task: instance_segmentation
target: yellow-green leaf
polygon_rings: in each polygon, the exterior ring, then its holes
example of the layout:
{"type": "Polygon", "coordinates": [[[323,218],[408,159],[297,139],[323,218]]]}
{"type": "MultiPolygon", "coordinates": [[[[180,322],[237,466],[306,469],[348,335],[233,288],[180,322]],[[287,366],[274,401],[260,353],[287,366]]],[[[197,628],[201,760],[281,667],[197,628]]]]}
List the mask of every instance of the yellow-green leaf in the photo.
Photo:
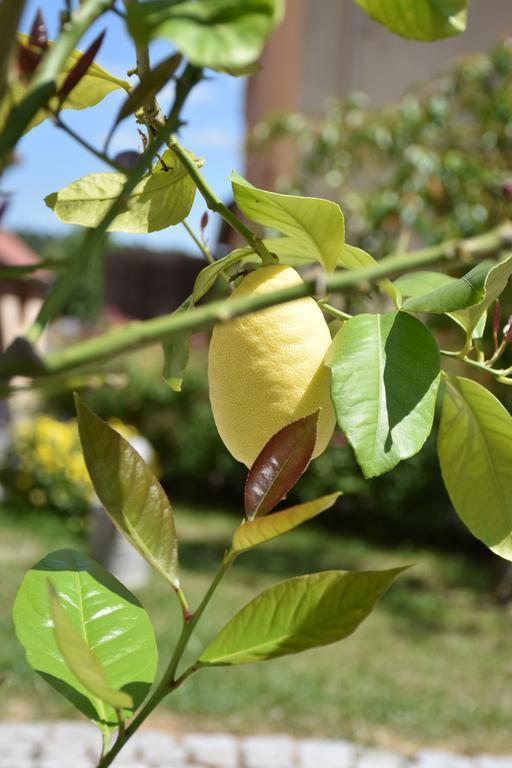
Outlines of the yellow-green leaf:
{"type": "MultiPolygon", "coordinates": [[[[99,65],[93,62],[82,79],[71,92],[62,105],[62,109],[81,110],[96,105],[111,92],[120,89],[130,92],[131,88],[130,83],[111,74],[99,65]]],[[[25,94],[27,86],[18,79],[11,84],[5,97],[0,103],[0,131],[12,107],[21,101],[25,94]]],[[[60,87],[70,72],[81,58],[83,54],[78,50],[74,50],[69,57],[56,84],[56,91],[60,87]]],[[[27,131],[39,124],[49,117],[47,110],[40,110],[30,124],[27,131]]],[[[28,35],[20,34],[19,39],[22,44],[28,45],[28,35]]],[[[57,108],[59,99],[51,99],[50,107],[57,108]]]]}
{"type": "MultiPolygon", "coordinates": [[[[165,168],[159,160],[153,168],[136,186],[126,201],[126,211],[118,215],[108,227],[108,231],[136,233],[146,233],[161,230],[182,221],[188,215],[195,196],[195,185],[177,158],[169,149],[163,156],[165,168]]],[[[127,177],[121,172],[99,172],[84,177],[45,198],[46,205],[53,210],[57,217],[63,222],[88,227],[97,226],[114,201],[121,195],[127,177]]]]}
{"type": "Polygon", "coordinates": [[[436,40],[460,34],[466,28],[467,16],[467,0],[355,0],[372,18],[384,25],[400,36],[426,41],[436,40]]]}
{"type": "Polygon", "coordinates": [[[477,382],[462,377],[446,378],[446,382],[438,442],[438,452],[443,479],[455,510],[473,534],[496,552],[507,559],[512,559],[512,548],[510,542],[512,531],[512,417],[494,395],[477,382]]]}
{"type": "Polygon", "coordinates": [[[28,570],[18,591],[13,608],[13,616],[17,637],[25,649],[28,662],[46,682],[67,698],[81,713],[107,731],[117,727],[116,709],[89,689],[80,671],[70,668],[59,647],[54,630],[48,591],[49,579],[58,593],[62,612],[88,648],[92,649],[103,670],[108,688],[128,695],[132,701],[123,700],[124,715],[129,717],[145,698],[154,679],[157,666],[157,653],[155,637],[148,615],[135,596],[101,566],[83,554],[66,549],[50,553],[28,570]]]}
{"type": "Polygon", "coordinates": [[[198,663],[203,666],[232,665],[256,662],[302,651],[334,642],[350,635],[369,614],[377,601],[385,592],[403,568],[397,568],[392,570],[360,572],[329,571],[294,578],[277,585],[262,593],[240,611],[221,631],[202,653],[198,663]]]}
{"type": "Polygon", "coordinates": [[[198,302],[214,285],[220,273],[236,264],[258,263],[262,262],[260,258],[250,247],[244,247],[236,249],[230,253],[203,268],[197,276],[193,290],[193,297],[195,302],[198,302]]]}
{"type": "Polygon", "coordinates": [[[232,550],[237,554],[278,537],[292,530],[326,510],[330,508],[341,494],[341,492],[336,492],[331,494],[249,521],[243,522],[236,530],[233,537],[232,550]]]}
{"type": "Polygon", "coordinates": [[[306,250],[310,255],[312,261],[317,261],[328,271],[334,270],[343,251],[345,231],[343,214],[339,205],[331,201],[318,198],[286,195],[255,188],[237,173],[233,173],[231,179],[235,201],[242,212],[248,219],[269,228],[274,229],[290,238],[292,244],[296,242],[297,250],[302,252],[306,250]]]}
{"type": "Polygon", "coordinates": [[[52,583],[48,581],[50,613],[53,621],[53,629],[57,646],[70,670],[91,694],[116,709],[127,708],[131,709],[133,705],[132,698],[127,693],[115,689],[110,686],[106,678],[105,672],[99,659],[70,621],[60,604],[56,590],[52,583]]]}

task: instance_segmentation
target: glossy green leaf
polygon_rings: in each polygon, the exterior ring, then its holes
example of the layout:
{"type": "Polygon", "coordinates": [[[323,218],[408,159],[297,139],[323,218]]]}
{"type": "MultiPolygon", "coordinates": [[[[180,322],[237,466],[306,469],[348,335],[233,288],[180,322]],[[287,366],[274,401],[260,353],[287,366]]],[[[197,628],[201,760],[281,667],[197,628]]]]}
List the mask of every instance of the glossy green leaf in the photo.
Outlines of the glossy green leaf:
{"type": "MultiPolygon", "coordinates": [[[[81,110],[95,105],[112,92],[119,89],[129,92],[131,88],[129,82],[114,76],[93,61],[86,74],[66,98],[61,108],[64,109],[81,110]]],[[[0,103],[0,131],[12,107],[20,102],[25,95],[27,86],[17,79],[10,84],[9,90],[5,97],[0,103]]],[[[57,82],[57,89],[62,86],[66,78],[84,54],[78,50],[74,50],[68,59],[57,82]]],[[[39,124],[50,116],[45,110],[41,110],[32,121],[27,129],[27,131],[39,124]]],[[[21,34],[17,37],[23,45],[28,45],[28,36],[21,34]]],[[[56,110],[58,104],[58,98],[53,98],[49,105],[56,110]]]]}
{"type": "Polygon", "coordinates": [[[499,263],[494,265],[487,273],[484,284],[484,296],[480,302],[461,313],[468,336],[468,346],[470,338],[475,336],[479,337],[482,329],[478,327],[482,322],[482,318],[485,314],[487,310],[502,293],[506,288],[512,273],[512,256],[510,256],[499,263]]]}
{"type": "Polygon", "coordinates": [[[235,200],[242,213],[250,220],[277,231],[291,238],[297,245],[298,250],[310,253],[312,261],[318,261],[328,272],[333,270],[342,254],[344,242],[344,218],[340,207],[335,203],[324,199],[286,195],[257,189],[236,173],[230,176],[235,200]]]}
{"type": "Polygon", "coordinates": [[[50,613],[53,623],[53,629],[57,646],[69,669],[92,696],[116,709],[133,709],[133,700],[129,694],[112,688],[107,681],[104,669],[95,653],[88,644],[88,639],[76,629],[59,602],[59,598],[55,589],[49,580],[48,584],[50,613]]]}
{"type": "Polygon", "coordinates": [[[141,4],[132,3],[128,9],[128,28],[134,39],[145,42],[154,37],[164,37],[170,40],[189,61],[197,66],[223,70],[234,70],[236,74],[255,62],[261,52],[267,37],[281,19],[284,9],[283,0],[202,0],[198,3],[193,0],[151,0],[141,4]]]}
{"type": "Polygon", "coordinates": [[[245,513],[249,520],[266,515],[283,499],[300,478],[309,465],[317,440],[320,409],[313,413],[288,424],[271,437],[258,455],[250,469],[246,480],[244,492],[245,513]]]}
{"type": "Polygon", "coordinates": [[[444,284],[425,294],[407,299],[403,305],[404,309],[414,312],[445,313],[465,309],[481,302],[485,295],[485,283],[487,275],[492,266],[492,262],[486,261],[479,264],[461,278],[444,284]]]}
{"type": "Polygon", "coordinates": [[[208,293],[215,283],[221,272],[238,263],[243,264],[252,262],[257,263],[261,261],[259,256],[249,247],[244,247],[236,249],[230,253],[203,268],[197,276],[193,290],[193,297],[195,302],[198,302],[202,297],[208,293]]]}
{"type": "Polygon", "coordinates": [[[459,34],[465,30],[467,21],[467,0],[355,0],[371,17],[397,34],[404,37],[427,41],[437,40],[459,34]]]}
{"type": "MultiPolygon", "coordinates": [[[[512,255],[497,264],[489,261],[482,262],[461,279],[436,278],[438,286],[429,292],[421,295],[411,293],[412,298],[405,301],[403,307],[410,311],[446,313],[466,331],[467,339],[466,350],[470,348],[472,338],[481,338],[485,324],[485,317],[487,309],[501,294],[506,287],[512,273],[512,255]]],[[[398,285],[405,294],[407,290],[419,290],[420,279],[413,285],[414,278],[412,274],[397,281],[398,285]]],[[[427,279],[432,285],[432,276],[427,279]]],[[[429,275],[438,273],[421,273],[429,275]]]]}
{"type": "MultiPolygon", "coordinates": [[[[394,281],[395,287],[400,291],[403,296],[410,297],[423,296],[446,286],[452,285],[457,282],[457,279],[441,272],[425,271],[410,272],[394,281]]],[[[462,328],[467,334],[470,330],[474,338],[481,338],[485,329],[486,317],[485,311],[474,328],[470,329],[470,324],[469,310],[454,310],[456,311],[445,313],[462,328]]]]}
{"type": "MultiPolygon", "coordinates": [[[[159,160],[153,168],[136,186],[128,198],[126,204],[126,211],[118,215],[108,227],[108,231],[136,233],[147,233],[164,229],[180,222],[188,215],[195,196],[195,185],[177,158],[169,149],[163,156],[165,169],[159,160]]],[[[46,205],[51,208],[61,221],[86,227],[93,227],[97,226],[116,199],[121,195],[127,177],[121,172],[98,172],[84,177],[45,198],[46,205]]]]}
{"type": "Polygon", "coordinates": [[[393,570],[360,572],[329,571],[294,578],[277,585],[262,593],[240,611],[221,631],[199,657],[199,664],[204,666],[233,665],[266,660],[332,643],[351,634],[369,614],[376,603],[403,569],[399,568],[393,570]]]}
{"type": "Polygon", "coordinates": [[[326,363],[332,370],[331,391],[339,425],[349,440],[366,477],[378,476],[396,466],[401,460],[411,457],[421,449],[431,431],[440,376],[439,349],[429,331],[419,320],[404,312],[394,312],[383,315],[359,315],[345,322],[337,334],[327,355],[326,363]]]}
{"type": "Polygon", "coordinates": [[[157,571],[176,588],[180,585],[177,574],[178,562],[177,541],[172,510],[169,501],[155,475],[131,445],[115,430],[93,413],[79,398],[75,396],[80,438],[87,468],[97,495],[114,523],[130,542],[157,571]]]}
{"type": "Polygon", "coordinates": [[[331,494],[252,520],[243,522],[234,532],[232,547],[234,553],[240,553],[278,537],[292,530],[326,510],[330,508],[341,494],[341,492],[336,492],[331,494]]]}
{"type": "MultiPolygon", "coordinates": [[[[183,331],[174,335],[169,341],[162,344],[162,348],[164,357],[163,370],[163,376],[169,386],[176,392],[180,392],[182,388],[182,383],[185,370],[188,364],[190,351],[190,342],[193,331],[183,331]]],[[[185,313],[194,306],[193,300],[190,296],[173,314],[185,313]]]]}
{"type": "Polygon", "coordinates": [[[438,452],[443,479],[455,510],[472,533],[499,554],[511,560],[510,538],[512,533],[512,417],[492,393],[476,382],[465,378],[447,378],[438,439],[438,452]]]}
{"type": "Polygon", "coordinates": [[[132,708],[137,708],[145,698],[156,674],[157,660],[156,642],[149,618],[137,598],[100,565],[84,555],[67,549],[50,553],[27,572],[17,594],[13,609],[13,616],[17,635],[26,652],[28,662],[46,681],[67,698],[86,716],[106,730],[118,726],[114,708],[89,691],[70,668],[60,650],[54,631],[48,592],[48,579],[58,593],[61,608],[67,620],[94,654],[102,668],[109,687],[131,697],[133,705],[125,708],[125,715],[131,715],[132,708]]]}

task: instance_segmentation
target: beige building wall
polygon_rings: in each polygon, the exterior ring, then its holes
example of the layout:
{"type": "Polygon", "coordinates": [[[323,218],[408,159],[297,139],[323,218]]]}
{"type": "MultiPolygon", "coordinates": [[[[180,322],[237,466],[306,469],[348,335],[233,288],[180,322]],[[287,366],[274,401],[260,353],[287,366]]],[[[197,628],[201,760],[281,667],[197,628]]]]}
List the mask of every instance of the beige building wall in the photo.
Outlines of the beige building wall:
{"type": "MultiPolygon", "coordinates": [[[[250,80],[247,95],[247,112],[249,129],[271,112],[279,110],[297,110],[316,115],[321,115],[329,96],[342,96],[353,90],[364,91],[376,106],[392,103],[400,98],[407,89],[434,76],[456,56],[489,49],[496,42],[506,36],[512,36],[512,0],[470,0],[468,29],[462,35],[433,43],[424,43],[400,38],[372,20],[351,0],[288,0],[285,20],[270,40],[262,59],[262,70],[250,80]]],[[[252,183],[269,188],[280,174],[288,174],[293,163],[293,154],[285,144],[271,152],[248,158],[247,173],[252,183]]]]}

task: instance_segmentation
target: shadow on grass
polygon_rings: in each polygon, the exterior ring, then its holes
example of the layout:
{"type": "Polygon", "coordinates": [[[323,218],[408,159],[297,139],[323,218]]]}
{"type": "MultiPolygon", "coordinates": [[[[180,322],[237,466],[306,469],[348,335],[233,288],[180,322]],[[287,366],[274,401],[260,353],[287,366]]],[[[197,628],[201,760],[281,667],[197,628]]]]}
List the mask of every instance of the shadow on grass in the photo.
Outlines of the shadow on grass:
{"type": "MultiPolygon", "coordinates": [[[[257,548],[239,557],[235,566],[240,582],[257,587],[260,580],[266,582],[274,577],[277,582],[297,575],[332,569],[351,570],[367,570],[386,566],[371,566],[371,551],[361,550],[360,554],[347,552],[343,546],[330,542],[326,545],[311,538],[310,545],[301,547],[282,545],[257,548]]],[[[408,634],[421,635],[442,632],[447,626],[446,622],[450,612],[450,599],[442,587],[436,588],[412,570],[402,575],[380,602],[381,609],[392,616],[408,634]]],[[[181,560],[192,570],[211,572],[217,567],[225,551],[225,544],[213,542],[205,543],[183,541],[180,547],[181,560]]],[[[466,570],[462,568],[457,577],[460,588],[469,589],[466,570]]],[[[396,552],[396,566],[411,561],[411,554],[396,552]]]]}

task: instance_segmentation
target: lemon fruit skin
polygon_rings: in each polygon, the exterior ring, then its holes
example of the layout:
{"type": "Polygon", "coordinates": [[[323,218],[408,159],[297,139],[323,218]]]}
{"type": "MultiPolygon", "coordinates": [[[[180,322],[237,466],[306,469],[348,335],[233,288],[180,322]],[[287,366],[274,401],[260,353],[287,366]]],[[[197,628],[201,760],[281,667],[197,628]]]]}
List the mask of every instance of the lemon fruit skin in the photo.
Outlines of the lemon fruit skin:
{"type": "MultiPolygon", "coordinates": [[[[288,424],[321,408],[314,458],[326,448],[335,427],[335,414],[330,395],[330,371],[324,364],[324,358],[331,341],[329,330],[322,313],[316,302],[308,297],[261,310],[215,326],[210,343],[208,372],[210,399],[216,426],[223,442],[234,457],[250,467],[270,438],[288,424]]],[[[302,283],[299,274],[291,267],[280,265],[259,268],[245,277],[229,298],[249,297],[274,291],[302,283]]]]}

